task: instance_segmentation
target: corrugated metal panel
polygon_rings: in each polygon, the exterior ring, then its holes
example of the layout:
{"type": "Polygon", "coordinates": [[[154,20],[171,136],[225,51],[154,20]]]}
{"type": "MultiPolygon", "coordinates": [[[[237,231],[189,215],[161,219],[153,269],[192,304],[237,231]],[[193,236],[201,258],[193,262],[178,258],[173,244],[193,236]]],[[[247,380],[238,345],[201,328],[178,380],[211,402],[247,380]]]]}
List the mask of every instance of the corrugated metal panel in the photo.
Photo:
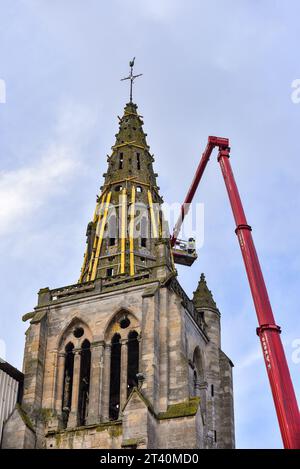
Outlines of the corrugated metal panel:
{"type": "Polygon", "coordinates": [[[0,437],[2,436],[3,422],[7,419],[9,415],[12,411],[17,401],[18,389],[19,383],[2,370],[0,370],[0,437]]]}

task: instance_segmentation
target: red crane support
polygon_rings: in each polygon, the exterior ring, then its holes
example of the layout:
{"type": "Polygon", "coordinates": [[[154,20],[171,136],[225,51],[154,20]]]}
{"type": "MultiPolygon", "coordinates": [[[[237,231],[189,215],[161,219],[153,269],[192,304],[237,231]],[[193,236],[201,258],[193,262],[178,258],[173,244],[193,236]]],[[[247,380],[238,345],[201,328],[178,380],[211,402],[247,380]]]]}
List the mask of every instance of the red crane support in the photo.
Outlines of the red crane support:
{"type": "Polygon", "coordinates": [[[181,213],[173,231],[170,244],[174,246],[185,216],[201,179],[210,156],[215,147],[219,147],[218,159],[224,179],[232,210],[236,225],[236,232],[240,246],[258,319],[259,326],[256,331],[260,339],[266,367],[278,419],[284,447],[288,449],[300,449],[300,416],[296,397],[280,336],[281,329],[275,322],[266,287],[251,232],[251,227],[248,225],[239,193],[233,174],[229,159],[229,139],[214,137],[209,137],[207,145],[199,164],[193,180],[181,209],[181,213]]]}

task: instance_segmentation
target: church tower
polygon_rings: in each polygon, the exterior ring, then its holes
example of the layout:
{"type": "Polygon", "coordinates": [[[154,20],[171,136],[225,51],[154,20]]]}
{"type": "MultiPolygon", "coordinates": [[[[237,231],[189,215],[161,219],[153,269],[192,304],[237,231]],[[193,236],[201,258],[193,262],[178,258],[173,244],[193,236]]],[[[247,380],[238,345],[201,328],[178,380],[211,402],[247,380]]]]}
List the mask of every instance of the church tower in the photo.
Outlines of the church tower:
{"type": "MultiPolygon", "coordinates": [[[[83,263],[78,283],[54,289],[42,288],[38,295],[38,303],[33,312],[25,315],[22,320],[30,322],[27,330],[23,369],[25,377],[22,403],[17,405],[4,426],[2,447],[29,448],[233,448],[234,444],[233,397],[231,362],[221,349],[220,332],[220,313],[202,275],[192,301],[179,284],[174,262],[181,256],[171,249],[168,229],[162,214],[162,200],[153,166],[154,159],[143,130],[143,119],[132,99],[132,85],[134,78],[131,66],[131,92],[130,99],[119,122],[119,129],[111,153],[107,158],[108,166],[96,205],[94,215],[87,227],[87,240],[83,263]]],[[[191,249],[180,257],[197,257],[191,249]]]]}

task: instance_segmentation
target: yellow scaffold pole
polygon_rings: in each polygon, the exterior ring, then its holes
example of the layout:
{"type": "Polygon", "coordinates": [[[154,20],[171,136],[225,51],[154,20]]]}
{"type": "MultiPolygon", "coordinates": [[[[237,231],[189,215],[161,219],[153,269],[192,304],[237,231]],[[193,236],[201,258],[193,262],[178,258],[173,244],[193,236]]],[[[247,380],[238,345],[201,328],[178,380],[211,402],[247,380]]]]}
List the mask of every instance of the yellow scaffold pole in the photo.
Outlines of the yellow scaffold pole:
{"type": "Polygon", "coordinates": [[[96,249],[93,266],[91,276],[91,280],[94,280],[96,276],[100,252],[103,238],[104,230],[108,212],[111,196],[111,192],[109,192],[106,198],[104,212],[101,222],[99,218],[99,220],[101,224],[100,229],[99,236],[96,249]]]}
{"type": "Polygon", "coordinates": [[[153,205],[152,195],[150,190],[148,190],[148,200],[149,204],[151,221],[153,237],[156,238],[158,237],[157,227],[156,222],[154,210],[153,205]]]}
{"type": "MultiPolygon", "coordinates": [[[[99,206],[100,208],[100,214],[101,212],[101,208],[103,204],[104,197],[104,193],[102,195],[96,205],[96,206],[93,217],[93,223],[95,223],[96,222],[99,215],[99,206]],[[100,206],[100,202],[101,200],[101,204],[100,206]]],[[[83,279],[85,273],[85,269],[88,255],[88,246],[87,246],[84,257],[83,264],[80,277],[77,283],[81,283],[83,279]]],[[[94,254],[94,250],[96,247],[96,237],[95,235],[91,257],[92,260],[94,254]]],[[[89,271],[91,267],[91,263],[90,261],[89,266],[90,268],[87,270],[89,271]]],[[[87,280],[89,280],[89,276],[88,275],[87,280]]]]}
{"type": "Polygon", "coordinates": [[[134,256],[134,227],[135,207],[135,198],[136,192],[134,184],[132,187],[131,196],[131,200],[130,221],[130,231],[129,235],[130,253],[130,274],[132,277],[135,273],[134,256]]]}
{"type": "Polygon", "coordinates": [[[121,267],[120,272],[121,274],[125,273],[125,257],[126,251],[125,253],[126,247],[126,215],[127,201],[126,188],[124,188],[121,195],[121,267]]]}
{"type": "Polygon", "coordinates": [[[96,205],[96,208],[94,216],[94,220],[98,219],[95,236],[93,244],[92,252],[91,257],[89,263],[87,279],[87,281],[91,281],[91,275],[95,256],[96,248],[97,248],[98,238],[97,233],[101,222],[101,218],[100,217],[102,214],[102,212],[106,196],[106,194],[102,194],[101,198],[101,202],[99,206],[97,207],[96,205]]]}

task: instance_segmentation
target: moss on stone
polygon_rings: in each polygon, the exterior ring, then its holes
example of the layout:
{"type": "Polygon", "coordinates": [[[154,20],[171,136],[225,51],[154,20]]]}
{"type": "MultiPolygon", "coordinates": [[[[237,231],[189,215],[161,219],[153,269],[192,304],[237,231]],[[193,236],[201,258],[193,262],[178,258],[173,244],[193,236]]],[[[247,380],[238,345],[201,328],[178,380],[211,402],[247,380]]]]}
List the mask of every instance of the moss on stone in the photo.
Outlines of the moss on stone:
{"type": "Polygon", "coordinates": [[[199,406],[200,398],[196,397],[195,397],[180,403],[169,405],[166,412],[162,412],[158,414],[158,418],[161,420],[175,418],[183,417],[192,416],[196,414],[199,406]]]}
{"type": "Polygon", "coordinates": [[[55,435],[55,439],[56,447],[59,448],[60,448],[61,440],[61,435],[60,433],[56,433],[55,435]]]}
{"type": "Polygon", "coordinates": [[[122,424],[120,421],[116,421],[114,422],[105,422],[98,425],[97,424],[96,431],[97,432],[102,432],[108,430],[109,434],[112,436],[120,436],[118,435],[122,434],[122,424]]]}
{"type": "Polygon", "coordinates": [[[122,433],[123,429],[121,423],[120,425],[116,425],[110,426],[108,431],[111,437],[116,438],[123,434],[122,433]]]}
{"type": "Polygon", "coordinates": [[[134,446],[138,446],[138,444],[143,442],[145,440],[136,438],[130,438],[132,439],[127,439],[122,442],[122,447],[134,446]]]}
{"type": "Polygon", "coordinates": [[[159,288],[159,284],[155,284],[157,285],[151,286],[145,289],[142,295],[143,298],[154,296],[156,292],[157,292],[159,288]]]}
{"type": "Polygon", "coordinates": [[[38,413],[38,415],[45,424],[49,422],[53,417],[55,414],[53,410],[49,408],[41,408],[38,413]]]}
{"type": "Polygon", "coordinates": [[[103,432],[108,430],[108,427],[106,426],[99,426],[96,428],[96,432],[103,432]]]}
{"type": "Polygon", "coordinates": [[[35,314],[35,312],[31,312],[24,314],[22,317],[22,321],[25,322],[30,319],[32,319],[35,314]]]}
{"type": "Polygon", "coordinates": [[[41,311],[36,312],[30,322],[32,324],[38,323],[47,315],[47,311],[43,310],[41,311]]]}
{"type": "Polygon", "coordinates": [[[34,432],[35,432],[35,430],[30,418],[28,415],[21,406],[21,405],[17,403],[16,406],[17,411],[18,409],[19,414],[21,417],[23,421],[28,428],[34,432]]]}

